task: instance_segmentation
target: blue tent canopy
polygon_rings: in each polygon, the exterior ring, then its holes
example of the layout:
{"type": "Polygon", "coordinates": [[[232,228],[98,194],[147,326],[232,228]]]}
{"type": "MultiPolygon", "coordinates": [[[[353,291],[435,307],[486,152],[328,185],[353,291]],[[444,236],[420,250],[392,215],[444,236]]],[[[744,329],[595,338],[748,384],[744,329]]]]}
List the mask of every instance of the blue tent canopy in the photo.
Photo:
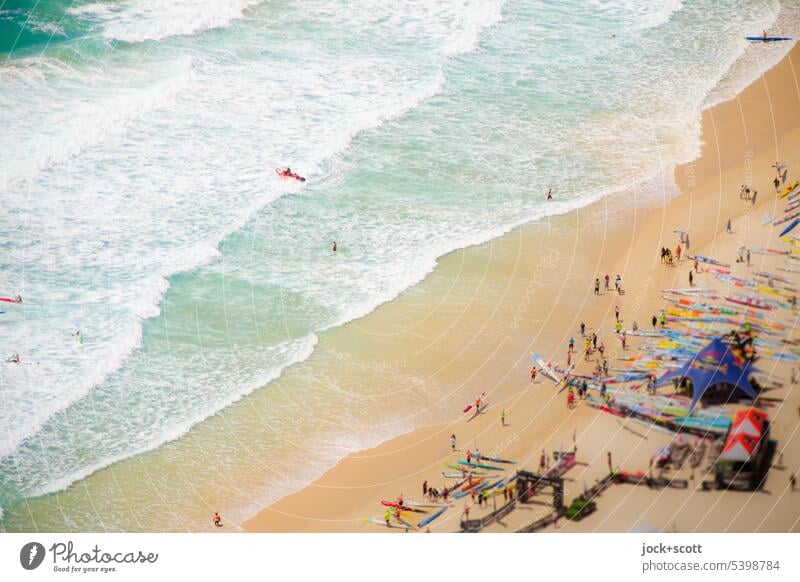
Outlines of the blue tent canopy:
{"type": "Polygon", "coordinates": [[[688,378],[692,381],[693,389],[691,404],[689,410],[692,411],[707,389],[718,384],[729,384],[740,389],[751,398],[755,399],[758,395],[749,382],[749,377],[755,370],[750,363],[734,356],[729,347],[718,338],[712,341],[698,352],[688,363],[681,367],[667,372],[656,383],[661,386],[675,378],[688,378]]]}

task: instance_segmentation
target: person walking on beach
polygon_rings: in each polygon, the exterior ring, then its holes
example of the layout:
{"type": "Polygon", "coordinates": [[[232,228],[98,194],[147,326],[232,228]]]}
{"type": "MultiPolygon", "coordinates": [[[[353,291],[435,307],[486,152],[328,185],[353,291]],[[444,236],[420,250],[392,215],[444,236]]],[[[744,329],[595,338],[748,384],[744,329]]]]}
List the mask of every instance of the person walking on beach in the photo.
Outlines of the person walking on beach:
{"type": "Polygon", "coordinates": [[[216,527],[222,527],[221,518],[220,514],[216,511],[213,517],[213,522],[216,527]]]}
{"type": "Polygon", "coordinates": [[[501,415],[501,426],[505,427],[506,425],[506,414],[505,410],[502,410],[501,415]]]}
{"type": "Polygon", "coordinates": [[[730,217],[727,221],[726,226],[726,232],[728,233],[732,233],[732,225],[730,217]]]}
{"type": "Polygon", "coordinates": [[[689,233],[687,232],[686,231],[684,245],[686,250],[688,251],[690,247],[690,242],[689,233]]]}
{"type": "Polygon", "coordinates": [[[657,325],[657,317],[658,316],[654,315],[652,317],[652,325],[653,329],[656,329],[657,325]]]}
{"type": "Polygon", "coordinates": [[[572,337],[570,337],[568,341],[568,352],[570,353],[574,351],[574,338],[572,337]]]}
{"type": "Polygon", "coordinates": [[[697,273],[699,273],[699,263],[697,259],[695,259],[694,262],[694,271],[697,273]]]}
{"type": "Polygon", "coordinates": [[[689,283],[690,287],[693,287],[693,273],[691,270],[689,273],[689,283]]]}
{"type": "Polygon", "coordinates": [[[790,477],[790,481],[791,491],[795,493],[796,487],[796,478],[795,474],[791,474],[790,477]]]}
{"type": "Polygon", "coordinates": [[[591,347],[591,343],[589,338],[586,338],[584,352],[585,350],[585,360],[589,360],[590,358],[591,347]]]}
{"type": "Polygon", "coordinates": [[[598,350],[600,354],[600,357],[603,358],[605,349],[604,343],[602,342],[601,342],[599,347],[598,350]]]}
{"type": "Polygon", "coordinates": [[[425,480],[422,485],[423,495],[423,497],[427,496],[428,492],[428,485],[427,480],[425,480]]]}
{"type": "Polygon", "coordinates": [[[660,323],[662,328],[664,328],[666,323],[666,317],[664,312],[662,311],[659,318],[660,318],[660,323]]]}
{"type": "Polygon", "coordinates": [[[751,253],[749,248],[747,248],[746,254],[746,258],[748,267],[751,266],[751,253]]]}
{"type": "Polygon", "coordinates": [[[547,460],[546,454],[544,450],[543,449],[541,453],[539,467],[541,473],[545,470],[546,462],[546,458],[547,460]]]}
{"type": "Polygon", "coordinates": [[[454,453],[456,449],[456,438],[455,434],[451,434],[449,441],[451,441],[450,442],[451,449],[454,453]]]}
{"type": "Polygon", "coordinates": [[[466,456],[466,460],[468,464],[471,464],[472,462],[472,454],[471,450],[468,449],[466,456]]]}
{"type": "Polygon", "coordinates": [[[390,523],[391,517],[391,510],[387,509],[384,515],[384,517],[387,527],[391,527],[390,523]]]}
{"type": "Polygon", "coordinates": [[[609,291],[610,289],[610,278],[608,274],[606,274],[604,278],[604,291],[609,291]]]}
{"type": "Polygon", "coordinates": [[[594,288],[594,293],[595,295],[599,295],[600,293],[600,282],[599,278],[597,278],[595,279],[594,288]]]}
{"type": "Polygon", "coordinates": [[[537,369],[535,365],[531,367],[530,373],[531,383],[535,383],[535,381],[537,373],[537,369]]]}
{"type": "Polygon", "coordinates": [[[566,358],[567,367],[570,367],[571,365],[571,361],[572,353],[573,352],[568,350],[566,358]]]}
{"type": "Polygon", "coordinates": [[[773,183],[777,194],[780,185],[780,181],[778,176],[777,175],[774,179],[773,183]]]}
{"type": "Polygon", "coordinates": [[[585,337],[585,324],[586,323],[582,322],[580,324],[580,333],[581,337],[585,337]]]}
{"type": "Polygon", "coordinates": [[[620,320],[619,315],[620,317],[620,309],[618,305],[616,305],[615,308],[615,317],[617,322],[621,321],[620,320]]]}
{"type": "Polygon", "coordinates": [[[607,454],[608,468],[609,466],[609,473],[613,473],[612,460],[612,455],[610,451],[607,454]]]}
{"type": "Polygon", "coordinates": [[[633,333],[637,333],[639,328],[638,327],[638,323],[634,320],[632,324],[632,331],[633,333]]]}
{"type": "Polygon", "coordinates": [[[756,201],[756,199],[758,192],[756,191],[754,191],[751,200],[752,205],[755,205],[756,201]]]}
{"type": "Polygon", "coordinates": [[[621,335],[621,339],[622,347],[623,350],[626,350],[626,346],[627,338],[625,332],[623,331],[621,335]]]}
{"type": "Polygon", "coordinates": [[[680,262],[681,258],[682,249],[680,245],[678,245],[675,252],[677,259],[678,262],[680,262]]]}

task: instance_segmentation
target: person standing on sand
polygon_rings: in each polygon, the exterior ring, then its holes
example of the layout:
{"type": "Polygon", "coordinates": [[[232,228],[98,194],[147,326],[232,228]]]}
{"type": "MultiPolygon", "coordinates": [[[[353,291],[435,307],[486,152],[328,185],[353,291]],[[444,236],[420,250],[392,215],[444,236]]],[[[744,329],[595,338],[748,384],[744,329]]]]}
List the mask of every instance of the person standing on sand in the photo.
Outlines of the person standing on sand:
{"type": "Polygon", "coordinates": [[[222,527],[221,518],[220,514],[216,511],[213,518],[213,522],[216,527],[222,527]]]}
{"type": "Polygon", "coordinates": [[[568,341],[568,352],[570,352],[570,353],[574,351],[574,338],[572,337],[570,337],[568,341]]]}
{"type": "Polygon", "coordinates": [[[623,331],[621,335],[621,339],[622,347],[623,350],[626,350],[626,344],[627,340],[625,332],[623,331]]]}
{"type": "Polygon", "coordinates": [[[751,200],[752,205],[755,205],[756,201],[756,199],[758,192],[756,191],[754,191],[751,200]]]}
{"type": "Polygon", "coordinates": [[[778,176],[777,175],[774,179],[773,183],[777,194],[780,184],[780,180],[778,176]]]}
{"type": "Polygon", "coordinates": [[[543,449],[541,454],[539,466],[540,472],[543,472],[545,468],[546,464],[546,458],[547,460],[546,454],[544,450],[543,449]]]}
{"type": "Polygon", "coordinates": [[[689,276],[689,283],[690,287],[693,287],[693,273],[690,269],[689,276]]]}
{"type": "Polygon", "coordinates": [[[684,246],[685,244],[685,249],[688,251],[690,247],[690,243],[689,234],[690,233],[686,232],[685,237],[684,246]]]}
{"type": "Polygon", "coordinates": [[[652,325],[653,329],[656,329],[657,325],[657,317],[658,316],[654,315],[652,317],[652,325]]]}
{"type": "Polygon", "coordinates": [[[598,348],[597,347],[597,335],[594,331],[592,334],[592,344],[594,349],[598,348]]]}
{"type": "Polygon", "coordinates": [[[751,266],[751,253],[749,247],[746,252],[746,258],[748,267],[751,266]]]}
{"type": "Polygon", "coordinates": [[[621,321],[620,320],[620,309],[618,305],[616,305],[615,308],[615,317],[617,322],[621,321]]]}
{"type": "Polygon", "coordinates": [[[730,217],[727,221],[726,226],[726,232],[728,233],[732,233],[732,223],[730,217]]]}
{"type": "Polygon", "coordinates": [[[428,487],[427,480],[425,480],[422,485],[423,495],[423,497],[427,496],[428,492],[428,487]]]}
{"type": "Polygon", "coordinates": [[[790,481],[791,491],[795,493],[796,487],[796,478],[795,474],[791,474],[790,477],[790,481]]]}
{"type": "Polygon", "coordinates": [[[666,323],[666,317],[664,312],[663,309],[659,317],[660,321],[661,327],[664,328],[666,323]]]}
{"type": "Polygon", "coordinates": [[[610,289],[610,278],[608,274],[606,274],[604,278],[604,291],[609,291],[610,289]]]}
{"type": "Polygon", "coordinates": [[[471,450],[468,449],[466,456],[466,460],[468,464],[471,464],[472,462],[472,454],[471,450]]]}
{"type": "Polygon", "coordinates": [[[676,252],[675,252],[677,259],[678,262],[680,262],[681,258],[682,249],[680,245],[679,244],[676,248],[676,252]]]}
{"type": "Polygon", "coordinates": [[[612,460],[612,455],[610,451],[607,454],[608,465],[609,469],[609,473],[613,473],[612,460]]]}
{"type": "Polygon", "coordinates": [[[537,369],[535,365],[531,367],[530,373],[531,383],[535,383],[535,381],[537,373],[537,369]]]}
{"type": "Polygon", "coordinates": [[[384,515],[384,517],[387,527],[391,527],[390,523],[391,517],[391,510],[387,509],[384,515]]]}
{"type": "Polygon", "coordinates": [[[697,259],[695,259],[694,262],[694,269],[696,273],[699,273],[699,263],[697,259]]]}
{"type": "Polygon", "coordinates": [[[451,449],[454,453],[456,449],[456,438],[455,434],[451,434],[450,439],[449,438],[450,442],[451,449]]]}
{"type": "Polygon", "coordinates": [[[600,282],[599,278],[596,278],[594,285],[594,293],[595,295],[599,295],[600,293],[600,282]]]}
{"type": "Polygon", "coordinates": [[[580,324],[580,333],[581,337],[585,337],[585,324],[586,323],[582,322],[580,324]]]}
{"type": "Polygon", "coordinates": [[[506,414],[505,410],[502,410],[501,415],[501,426],[505,427],[506,425],[506,414]]]}

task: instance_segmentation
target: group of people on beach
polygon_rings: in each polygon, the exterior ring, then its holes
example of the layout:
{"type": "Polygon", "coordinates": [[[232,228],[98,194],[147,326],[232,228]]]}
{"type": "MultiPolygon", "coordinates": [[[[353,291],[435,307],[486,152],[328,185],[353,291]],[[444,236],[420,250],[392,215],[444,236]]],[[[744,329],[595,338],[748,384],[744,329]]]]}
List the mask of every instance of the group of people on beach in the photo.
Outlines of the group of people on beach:
{"type": "MultiPolygon", "coordinates": [[[[622,281],[621,276],[617,274],[614,279],[615,291],[619,294],[623,294],[622,287],[622,281]]],[[[604,289],[605,293],[606,292],[610,291],[610,282],[611,280],[609,275],[606,273],[603,279],[604,289]]],[[[600,290],[601,282],[599,277],[595,279],[594,286],[594,295],[600,295],[600,290]]]]}

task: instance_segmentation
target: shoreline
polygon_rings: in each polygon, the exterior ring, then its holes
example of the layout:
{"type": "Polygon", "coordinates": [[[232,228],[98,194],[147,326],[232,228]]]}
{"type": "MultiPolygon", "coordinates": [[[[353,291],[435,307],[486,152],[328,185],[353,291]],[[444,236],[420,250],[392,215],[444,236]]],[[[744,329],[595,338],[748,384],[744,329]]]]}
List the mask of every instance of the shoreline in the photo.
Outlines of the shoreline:
{"type": "MultiPolygon", "coordinates": [[[[408,487],[412,476],[427,471],[431,474],[434,466],[440,465],[441,451],[432,456],[422,454],[421,449],[435,442],[434,438],[443,441],[451,426],[458,426],[461,420],[431,424],[414,429],[384,442],[376,447],[352,453],[340,461],[320,478],[302,489],[284,497],[245,521],[243,525],[245,529],[257,531],[342,531],[328,528],[332,522],[342,526],[349,523],[354,531],[373,531],[361,525],[368,502],[361,504],[356,500],[358,494],[329,496],[325,499],[314,499],[325,496],[320,490],[381,489],[390,500],[396,493],[388,483],[393,483],[408,487]],[[355,476],[362,471],[385,474],[390,476],[378,484],[365,484],[355,476]],[[383,461],[390,456],[393,464],[407,464],[406,468],[397,475],[378,461],[383,461]],[[290,515],[305,515],[306,518],[286,517],[290,515]],[[425,462],[419,463],[419,457],[426,457],[425,462]],[[405,459],[412,450],[412,459],[405,459]]],[[[660,224],[662,237],[672,242],[672,234],[664,232],[665,214],[678,206],[689,206],[689,216],[695,208],[703,209],[703,199],[706,207],[714,207],[714,191],[721,193],[725,175],[733,170],[719,166],[719,160],[732,158],[732,144],[741,142],[741,136],[736,136],[739,140],[726,138],[724,130],[719,126],[733,123],[737,117],[742,119],[746,144],[750,147],[749,166],[753,173],[765,174],[763,168],[754,169],[756,159],[767,155],[769,149],[779,147],[780,141],[793,132],[797,134],[798,125],[793,121],[790,128],[780,131],[770,126],[776,141],[769,147],[770,136],[760,135],[745,122],[745,109],[750,110],[749,103],[758,91],[769,93],[769,85],[784,84],[793,77],[793,85],[797,87],[797,78],[792,66],[792,59],[798,58],[798,48],[796,44],[787,56],[778,64],[766,72],[734,99],[720,103],[704,111],[702,115],[702,128],[703,150],[699,158],[677,167],[675,171],[675,180],[681,191],[681,195],[653,208],[651,200],[640,202],[641,208],[630,209],[620,208],[620,201],[603,199],[584,208],[547,220],[550,230],[556,222],[556,230],[563,231],[566,223],[574,222],[577,230],[585,230],[586,226],[581,227],[581,215],[588,215],[589,220],[601,220],[607,225],[622,217],[624,221],[634,217],[634,227],[632,232],[626,232],[624,227],[618,232],[605,232],[600,244],[608,242],[617,243],[628,239],[632,248],[637,248],[637,225],[639,220],[645,223],[660,224]],[[713,134],[715,160],[708,151],[708,136],[713,134]],[[639,214],[646,215],[640,219],[639,214]]],[[[514,229],[504,236],[474,248],[475,254],[484,254],[489,250],[502,246],[512,247],[512,242],[517,241],[516,264],[524,254],[520,242],[537,236],[536,230],[543,228],[538,221],[514,229]]],[[[533,406],[537,400],[528,389],[519,394],[519,386],[514,388],[497,383],[495,392],[500,402],[512,408],[510,415],[514,419],[513,407],[526,405],[533,406]]],[[[468,254],[471,248],[457,250],[441,258],[436,271],[447,271],[446,263],[465,262],[463,255],[468,254]]],[[[702,229],[696,229],[700,236],[694,235],[693,246],[714,248],[714,231],[704,236],[702,229]]],[[[523,358],[517,357],[505,371],[504,380],[524,367],[523,358]]],[[[631,257],[633,252],[622,251],[627,260],[613,262],[622,272],[636,263],[631,257]]],[[[522,454],[521,463],[531,463],[539,446],[538,442],[522,454]]],[[[560,332],[548,329],[546,333],[549,338],[542,337],[532,343],[539,345],[550,345],[543,340],[557,337],[560,332]]],[[[770,197],[768,188],[762,187],[758,207],[763,209],[770,197]]],[[[574,263],[582,260],[573,253],[580,245],[575,241],[569,271],[574,263]]],[[[518,328],[525,320],[525,312],[515,320],[515,314],[511,320],[518,328]]],[[[564,425],[564,421],[543,433],[559,433],[564,425]]],[[[597,266],[602,262],[607,265],[607,257],[597,256],[595,260],[597,266]]],[[[554,396],[550,396],[550,401],[541,410],[553,408],[554,396]]],[[[584,409],[577,411],[588,420],[592,416],[584,409]]],[[[721,220],[721,200],[717,207],[717,223],[721,220]]],[[[477,433],[483,438],[488,438],[489,428],[477,433]]],[[[725,200],[730,200],[731,189],[725,188],[725,200]]],[[[736,216],[740,218],[747,216],[738,208],[736,216]]],[[[573,320],[567,329],[574,330],[577,323],[573,320]]],[[[530,423],[523,431],[523,436],[530,433],[530,423]]],[[[554,345],[565,345],[563,337],[554,345]]],[[[605,316],[609,314],[611,307],[606,305],[605,316]]],[[[590,273],[599,272],[604,269],[593,268],[590,273]]],[[[645,289],[641,303],[647,302],[645,289]]],[[[650,270],[655,262],[654,255],[650,261],[650,270]]],[[[557,357],[554,352],[544,357],[557,357]]],[[[772,108],[772,101],[766,104],[768,109],[772,108]]],[[[586,297],[580,307],[586,307],[586,297]]],[[[759,176],[759,187],[764,177],[759,176]]],[[[428,277],[436,277],[438,273],[433,273],[428,277]]],[[[782,158],[785,164],[791,160],[782,158]]],[[[555,296],[562,297],[560,290],[555,296]]],[[[576,240],[581,237],[576,232],[576,240]]],[[[622,277],[625,282],[630,277],[622,277]]],[[[370,491],[365,498],[374,493],[370,491]]]]}

